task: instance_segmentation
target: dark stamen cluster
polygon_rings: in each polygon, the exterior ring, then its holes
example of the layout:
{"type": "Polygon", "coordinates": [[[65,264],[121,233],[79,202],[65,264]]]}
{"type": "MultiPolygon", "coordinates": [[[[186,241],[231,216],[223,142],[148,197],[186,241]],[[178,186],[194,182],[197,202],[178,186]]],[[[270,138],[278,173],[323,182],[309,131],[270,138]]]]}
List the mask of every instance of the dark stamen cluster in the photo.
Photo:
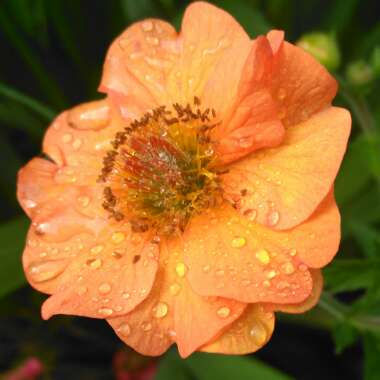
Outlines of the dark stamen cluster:
{"type": "Polygon", "coordinates": [[[103,207],[118,221],[127,218],[135,232],[144,232],[152,228],[158,234],[168,235],[177,230],[183,231],[191,216],[206,208],[213,207],[220,198],[220,182],[217,171],[212,169],[212,164],[215,159],[213,143],[209,132],[217,125],[211,122],[216,116],[214,109],[200,110],[200,99],[195,97],[192,107],[189,103],[185,106],[175,103],[170,111],[163,105],[143,115],[141,119],[134,121],[116,134],[112,144],[113,149],[107,153],[103,160],[103,167],[98,181],[105,184],[103,207]]]}

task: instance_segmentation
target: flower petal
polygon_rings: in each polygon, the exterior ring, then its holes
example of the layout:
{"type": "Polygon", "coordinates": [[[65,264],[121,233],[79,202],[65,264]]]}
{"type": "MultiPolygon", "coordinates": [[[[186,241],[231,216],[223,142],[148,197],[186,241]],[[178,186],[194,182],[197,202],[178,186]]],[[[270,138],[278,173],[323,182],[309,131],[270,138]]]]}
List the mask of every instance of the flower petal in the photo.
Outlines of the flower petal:
{"type": "Polygon", "coordinates": [[[271,44],[273,52],[276,56],[276,60],[273,74],[272,87],[272,93],[277,100],[280,111],[281,119],[285,126],[290,126],[306,120],[314,114],[329,106],[336,94],[337,90],[337,82],[329,73],[324,66],[308,53],[292,44],[285,42],[282,43],[283,34],[279,31],[270,31],[267,36],[271,44]]]}
{"type": "Polygon", "coordinates": [[[183,19],[179,39],[181,47],[181,54],[168,79],[168,86],[172,100],[184,105],[192,103],[195,95],[203,100],[203,94],[206,90],[211,92],[205,97],[206,107],[218,107],[218,112],[225,103],[221,102],[221,89],[229,89],[224,95],[233,94],[240,77],[240,73],[250,49],[251,43],[249,37],[233,17],[223,10],[204,2],[194,2],[187,7],[183,19]],[[231,68],[232,61],[236,66],[227,74],[226,70],[231,68]]]}
{"type": "Polygon", "coordinates": [[[145,355],[160,355],[174,342],[176,342],[181,356],[186,357],[219,333],[219,331],[239,317],[245,308],[245,304],[230,300],[214,297],[202,297],[195,293],[189,285],[187,278],[186,268],[183,263],[180,247],[182,243],[178,239],[173,239],[163,246],[160,256],[160,266],[155,284],[149,297],[131,313],[120,317],[107,319],[121,339],[137,351],[145,355]]]}
{"type": "Polygon", "coordinates": [[[234,322],[215,340],[202,347],[201,351],[226,354],[240,355],[252,353],[258,350],[268,342],[273,332],[275,319],[273,313],[267,311],[261,304],[254,304],[248,306],[242,315],[234,322]]]}
{"type": "Polygon", "coordinates": [[[241,213],[245,215],[255,213],[257,222],[277,229],[289,229],[301,223],[311,215],[329,191],[335,178],[345,152],[350,130],[351,120],[349,112],[340,108],[331,107],[315,115],[308,120],[289,129],[283,143],[280,147],[255,153],[244,159],[231,165],[229,173],[223,176],[226,197],[235,203],[241,213]]]}
{"type": "MultiPolygon", "coordinates": [[[[47,319],[56,314],[64,314],[85,316],[95,318],[104,318],[114,315],[121,315],[127,313],[133,309],[147,297],[153,285],[158,266],[158,246],[149,242],[149,235],[143,238],[139,235],[132,234],[128,228],[116,230],[103,231],[98,238],[98,243],[89,249],[74,247],[70,253],[68,265],[60,276],[60,285],[53,295],[46,300],[42,307],[42,317],[47,319]]],[[[29,264],[31,276],[31,281],[33,284],[33,267],[38,266],[44,266],[49,259],[47,257],[37,262],[29,264]]]]}
{"type": "Polygon", "coordinates": [[[167,76],[178,57],[179,49],[176,30],[169,24],[157,19],[148,19],[141,22],[137,22],[124,31],[112,44],[107,54],[102,78],[99,90],[108,93],[122,109],[128,104],[132,109],[136,108],[146,110],[167,102],[167,94],[165,86],[167,76]]]}
{"type": "Polygon", "coordinates": [[[279,311],[286,313],[290,313],[294,314],[303,313],[313,308],[318,303],[323,287],[323,279],[321,271],[317,269],[310,270],[313,281],[313,286],[312,291],[308,298],[302,302],[297,304],[266,304],[265,306],[266,310],[279,311]]]}
{"type": "Polygon", "coordinates": [[[227,206],[194,218],[184,235],[184,259],[188,269],[188,279],[194,290],[202,296],[219,296],[238,300],[246,303],[264,302],[282,304],[299,303],[308,298],[312,290],[312,280],[308,267],[322,266],[329,262],[338,250],[340,235],[339,213],[331,194],[320,206],[317,212],[305,223],[289,231],[275,231],[251,222],[241,216],[233,209],[227,206]]]}

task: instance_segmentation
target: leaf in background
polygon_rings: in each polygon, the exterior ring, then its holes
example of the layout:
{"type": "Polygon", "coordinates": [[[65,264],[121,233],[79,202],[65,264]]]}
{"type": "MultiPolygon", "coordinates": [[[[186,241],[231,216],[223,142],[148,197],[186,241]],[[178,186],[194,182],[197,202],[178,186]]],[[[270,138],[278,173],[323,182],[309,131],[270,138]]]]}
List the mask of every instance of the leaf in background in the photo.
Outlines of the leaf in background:
{"type": "Polygon", "coordinates": [[[380,372],[380,334],[366,333],[364,336],[364,380],[378,380],[380,372]]]}
{"type": "Polygon", "coordinates": [[[23,39],[22,35],[17,28],[18,25],[14,22],[6,12],[4,7],[0,7],[0,30],[9,41],[12,46],[18,53],[20,57],[27,65],[35,77],[36,81],[51,101],[59,108],[64,108],[67,104],[66,99],[61,90],[58,84],[50,73],[46,69],[36,51],[23,39]]]}
{"type": "Polygon", "coordinates": [[[165,354],[165,355],[160,361],[159,367],[157,372],[153,380],[171,380],[169,379],[178,380],[193,380],[193,378],[190,374],[183,361],[174,350],[171,350],[165,354]]]}
{"type": "Polygon", "coordinates": [[[323,270],[325,286],[334,293],[346,291],[350,291],[367,288],[372,285],[376,272],[376,265],[377,261],[366,259],[368,260],[360,259],[335,259],[330,265],[323,270]]]}
{"type": "Polygon", "coordinates": [[[29,224],[29,222],[26,217],[20,217],[9,222],[0,225],[0,239],[1,243],[0,250],[0,276],[1,280],[0,293],[0,297],[4,296],[9,293],[24,285],[26,281],[23,272],[21,261],[21,255],[25,241],[26,232],[29,224]]]}
{"type": "Polygon", "coordinates": [[[350,324],[346,322],[341,322],[334,326],[333,331],[333,335],[335,343],[335,350],[337,354],[342,353],[345,349],[354,344],[358,336],[358,331],[350,324]]]}
{"type": "Polygon", "coordinates": [[[140,1],[132,0],[121,0],[121,5],[124,12],[125,16],[128,21],[134,21],[151,16],[157,17],[157,13],[155,5],[152,0],[138,0],[140,1]]]}
{"type": "Polygon", "coordinates": [[[359,135],[354,141],[350,142],[348,149],[341,168],[335,183],[335,194],[339,204],[343,204],[353,199],[365,186],[370,181],[371,175],[371,171],[369,167],[369,162],[368,151],[369,143],[367,137],[364,135],[359,135]]]}
{"type": "Polygon", "coordinates": [[[378,230],[372,226],[357,222],[354,220],[351,222],[349,222],[349,227],[352,232],[353,237],[354,237],[358,244],[362,249],[363,253],[368,257],[376,259],[380,259],[380,235],[378,230]]]}
{"type": "Polygon", "coordinates": [[[273,368],[258,360],[251,357],[218,355],[214,354],[199,353],[195,353],[187,359],[184,362],[195,376],[194,377],[198,380],[229,380],[237,378],[242,379],[288,380],[291,379],[289,376],[273,368]]]}
{"type": "Polygon", "coordinates": [[[331,4],[330,9],[326,9],[326,13],[327,17],[326,16],[325,23],[326,27],[339,33],[343,31],[347,26],[350,22],[352,18],[355,14],[356,9],[359,3],[359,0],[337,0],[328,3],[331,4]]]}
{"type": "Polygon", "coordinates": [[[251,37],[255,37],[261,34],[265,34],[272,28],[259,8],[254,6],[252,2],[229,0],[221,0],[217,2],[218,6],[224,9],[233,15],[243,27],[246,31],[251,37]]]}

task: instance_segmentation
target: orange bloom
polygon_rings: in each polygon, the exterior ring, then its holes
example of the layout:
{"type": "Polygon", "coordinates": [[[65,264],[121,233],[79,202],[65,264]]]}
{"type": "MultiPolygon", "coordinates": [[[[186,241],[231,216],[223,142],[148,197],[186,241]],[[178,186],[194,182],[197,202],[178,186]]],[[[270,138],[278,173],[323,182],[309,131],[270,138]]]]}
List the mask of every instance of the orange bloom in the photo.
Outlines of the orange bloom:
{"type": "Polygon", "coordinates": [[[47,131],[43,144],[44,156],[32,160],[19,172],[18,199],[32,221],[23,258],[26,276],[34,288],[51,295],[42,306],[42,316],[46,319],[58,313],[106,319],[125,343],[145,355],[160,355],[175,342],[184,358],[196,350],[234,354],[241,354],[256,351],[268,341],[274,328],[274,311],[301,313],[317,303],[322,285],[320,270],[337,254],[340,238],[340,218],[333,194],[333,184],[345,151],[351,124],[349,111],[330,105],[337,91],[337,83],[320,64],[304,51],[284,41],[282,31],[273,31],[252,41],[229,14],[207,3],[197,2],[187,8],[179,35],[167,22],[151,19],[133,24],[111,46],[106,58],[100,90],[108,95],[105,99],[81,105],[61,114],[47,131]]]}

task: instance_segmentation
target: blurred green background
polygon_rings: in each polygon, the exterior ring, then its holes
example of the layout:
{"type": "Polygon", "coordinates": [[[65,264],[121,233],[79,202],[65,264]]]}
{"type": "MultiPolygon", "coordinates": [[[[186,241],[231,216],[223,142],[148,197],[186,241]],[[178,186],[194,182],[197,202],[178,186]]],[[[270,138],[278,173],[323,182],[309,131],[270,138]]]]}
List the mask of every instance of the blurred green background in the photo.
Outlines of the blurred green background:
{"type": "MultiPolygon", "coordinates": [[[[156,379],[167,380],[292,379],[380,379],[380,95],[380,13],[378,0],[295,1],[285,0],[223,0],[213,2],[234,15],[253,38],[273,28],[285,30],[287,40],[299,43],[318,57],[332,72],[340,83],[340,91],[335,103],[350,109],[353,116],[353,130],[348,151],[336,184],[336,194],[343,216],[343,239],[338,257],[324,271],[326,286],[318,307],[302,316],[279,315],[277,327],[270,343],[257,354],[244,357],[229,357],[197,354],[185,361],[179,360],[174,349],[160,360],[156,379]]],[[[113,379],[112,361],[116,352],[123,346],[103,321],[59,316],[48,322],[41,321],[39,310],[44,297],[27,286],[22,271],[20,261],[28,222],[18,206],[15,197],[16,174],[21,165],[40,152],[42,136],[53,117],[63,110],[80,102],[101,97],[96,91],[106,50],[112,40],[133,21],[150,16],[165,18],[178,27],[188,1],[164,0],[1,0],[0,5],[0,277],[0,375],[20,364],[27,357],[36,356],[43,362],[45,369],[40,379],[113,379]]]]}

